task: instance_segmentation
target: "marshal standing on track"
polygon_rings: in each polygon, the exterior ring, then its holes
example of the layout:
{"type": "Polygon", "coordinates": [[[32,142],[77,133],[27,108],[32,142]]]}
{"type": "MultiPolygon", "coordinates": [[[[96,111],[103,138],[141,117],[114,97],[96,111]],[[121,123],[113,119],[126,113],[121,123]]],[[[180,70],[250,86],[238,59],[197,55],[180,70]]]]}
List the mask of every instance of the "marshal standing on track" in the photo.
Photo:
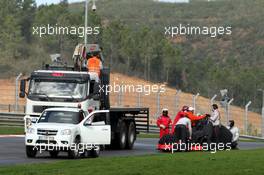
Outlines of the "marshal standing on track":
{"type": "Polygon", "coordinates": [[[162,111],[162,115],[158,118],[157,123],[157,125],[160,129],[160,138],[165,135],[168,134],[169,134],[169,127],[172,122],[169,116],[168,115],[168,109],[163,109],[162,111]]]}

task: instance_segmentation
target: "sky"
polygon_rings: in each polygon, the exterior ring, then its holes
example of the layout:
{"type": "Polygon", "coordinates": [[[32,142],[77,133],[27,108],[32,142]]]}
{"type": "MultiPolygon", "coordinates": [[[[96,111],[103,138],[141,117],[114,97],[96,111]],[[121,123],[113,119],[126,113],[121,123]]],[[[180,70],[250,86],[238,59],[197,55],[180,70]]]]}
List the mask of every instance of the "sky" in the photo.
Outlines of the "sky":
{"type": "MultiPolygon", "coordinates": [[[[38,6],[42,4],[50,4],[54,3],[55,4],[60,2],[60,0],[36,0],[36,2],[38,6]]],[[[160,0],[158,1],[169,2],[187,2],[190,0],[160,0]]],[[[82,2],[86,0],[68,0],[69,3],[76,2],[82,2]]]]}

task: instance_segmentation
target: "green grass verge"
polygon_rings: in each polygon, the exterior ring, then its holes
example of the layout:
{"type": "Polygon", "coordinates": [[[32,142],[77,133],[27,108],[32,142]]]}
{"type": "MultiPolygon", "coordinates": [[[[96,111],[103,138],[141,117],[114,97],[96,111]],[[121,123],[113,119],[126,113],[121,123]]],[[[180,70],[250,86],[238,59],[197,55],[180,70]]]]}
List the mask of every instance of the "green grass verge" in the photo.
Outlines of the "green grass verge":
{"type": "Polygon", "coordinates": [[[14,127],[4,126],[0,126],[0,135],[13,134],[24,134],[24,128],[22,127],[14,127]]]}
{"type": "Polygon", "coordinates": [[[227,151],[218,152],[214,154],[207,152],[200,152],[178,153],[172,154],[166,153],[162,154],[145,156],[125,157],[100,158],[96,159],[67,160],[55,162],[37,164],[15,165],[4,167],[0,167],[0,174],[9,175],[51,175],[73,175],[71,174],[80,175],[84,174],[101,175],[142,175],[165,174],[184,174],[207,175],[250,175],[263,174],[264,170],[264,158],[263,160],[264,149],[257,150],[227,151]]]}
{"type": "Polygon", "coordinates": [[[242,139],[244,138],[238,140],[241,142],[264,142],[263,140],[255,139],[242,139]]]}

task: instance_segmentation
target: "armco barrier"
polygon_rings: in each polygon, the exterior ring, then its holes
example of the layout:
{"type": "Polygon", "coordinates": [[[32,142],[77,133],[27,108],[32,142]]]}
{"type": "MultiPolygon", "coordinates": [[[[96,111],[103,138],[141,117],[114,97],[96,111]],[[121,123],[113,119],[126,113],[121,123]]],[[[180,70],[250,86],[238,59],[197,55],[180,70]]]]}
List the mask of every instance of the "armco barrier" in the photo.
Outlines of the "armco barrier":
{"type": "Polygon", "coordinates": [[[0,125],[11,126],[23,126],[24,124],[24,118],[25,114],[21,113],[0,113],[0,125]]]}
{"type": "MultiPolygon", "coordinates": [[[[23,113],[0,113],[0,126],[23,126],[24,124],[24,118],[25,114],[23,113]]],[[[135,117],[136,123],[137,131],[142,132],[148,132],[150,131],[149,124],[149,116],[148,111],[142,111],[144,112],[139,114],[141,115],[135,117]]],[[[153,129],[152,131],[154,131],[153,129]]]]}
{"type": "MultiPolygon", "coordinates": [[[[25,114],[21,113],[0,113],[0,125],[11,126],[23,126],[24,124],[24,119],[25,114]]],[[[137,129],[142,132],[150,133],[155,134],[159,133],[159,128],[155,125],[150,125],[147,127],[147,126],[143,124],[139,124],[138,126],[137,124],[137,129]],[[144,128],[148,128],[149,129],[142,129],[144,128]]],[[[244,135],[240,135],[240,138],[248,139],[252,139],[264,141],[264,138],[262,137],[252,136],[244,135]]]]}

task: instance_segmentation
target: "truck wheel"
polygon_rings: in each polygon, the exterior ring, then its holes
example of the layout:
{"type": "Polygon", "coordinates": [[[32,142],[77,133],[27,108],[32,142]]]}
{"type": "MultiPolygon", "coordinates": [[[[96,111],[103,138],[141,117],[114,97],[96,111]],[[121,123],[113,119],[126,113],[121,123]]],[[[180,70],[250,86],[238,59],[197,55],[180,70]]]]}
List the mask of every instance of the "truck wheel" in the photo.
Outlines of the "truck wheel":
{"type": "Polygon", "coordinates": [[[122,121],[120,124],[120,131],[118,136],[118,140],[116,141],[118,141],[118,145],[120,149],[125,149],[127,141],[127,131],[125,122],[122,121]]]}
{"type": "Polygon", "coordinates": [[[77,137],[76,137],[74,142],[75,146],[73,146],[74,149],[69,148],[68,153],[68,158],[72,159],[76,159],[79,158],[80,154],[79,153],[78,146],[80,142],[80,139],[77,137]]]}
{"type": "Polygon", "coordinates": [[[26,153],[27,157],[32,158],[34,158],[36,155],[37,154],[37,150],[33,148],[35,147],[32,146],[26,146],[26,153]]]}
{"type": "Polygon", "coordinates": [[[127,142],[126,147],[128,149],[132,149],[134,145],[134,143],[136,139],[136,127],[134,123],[135,122],[130,122],[128,126],[127,138],[127,142]]]}
{"type": "Polygon", "coordinates": [[[49,151],[50,156],[53,158],[57,158],[57,157],[59,153],[59,151],[49,151]]]}
{"type": "Polygon", "coordinates": [[[99,145],[97,149],[92,149],[90,152],[90,157],[95,158],[99,157],[101,148],[100,147],[99,145]]]}

